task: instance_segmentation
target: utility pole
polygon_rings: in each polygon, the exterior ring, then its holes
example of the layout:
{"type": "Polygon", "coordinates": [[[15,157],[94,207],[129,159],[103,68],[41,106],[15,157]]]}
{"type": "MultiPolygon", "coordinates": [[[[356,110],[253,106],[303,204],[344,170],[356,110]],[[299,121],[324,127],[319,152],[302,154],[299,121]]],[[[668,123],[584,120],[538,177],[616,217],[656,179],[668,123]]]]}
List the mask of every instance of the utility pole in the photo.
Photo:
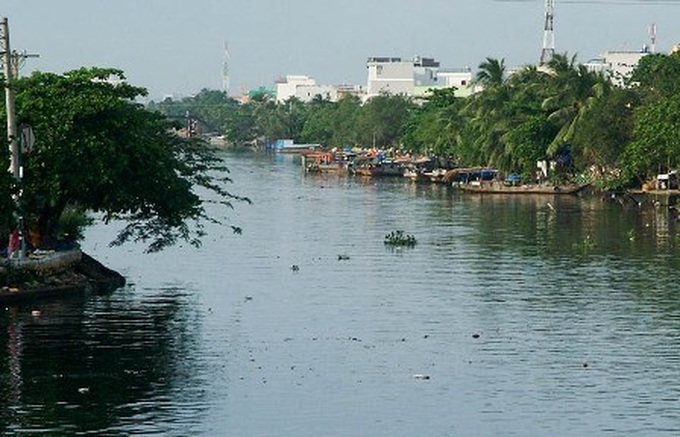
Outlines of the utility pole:
{"type": "Polygon", "coordinates": [[[12,88],[13,80],[13,76],[8,21],[4,16],[0,22],[0,51],[2,52],[5,81],[5,94],[7,117],[7,132],[10,149],[11,158],[10,163],[10,171],[18,182],[20,178],[19,153],[19,143],[17,135],[17,129],[15,111],[14,92],[12,88]]]}
{"type": "MultiPolygon", "coordinates": [[[[20,184],[21,178],[19,139],[17,134],[17,130],[13,84],[12,57],[10,46],[8,19],[4,16],[0,22],[0,52],[2,52],[5,81],[5,90],[7,121],[7,132],[10,151],[10,166],[9,170],[12,174],[17,184],[20,184]]],[[[18,216],[19,260],[23,261],[25,249],[25,241],[23,233],[23,215],[21,214],[19,193],[15,198],[18,216]]],[[[10,236],[10,247],[13,239],[10,236]]]]}
{"type": "Polygon", "coordinates": [[[19,52],[15,50],[11,54],[12,66],[12,70],[13,78],[16,79],[19,77],[19,72],[20,68],[24,65],[27,58],[38,58],[40,54],[30,54],[25,51],[19,52]]]}
{"type": "Polygon", "coordinates": [[[554,26],[555,0],[546,0],[545,7],[545,16],[544,35],[542,53],[541,51],[540,65],[545,65],[552,59],[555,53],[554,26]]]}

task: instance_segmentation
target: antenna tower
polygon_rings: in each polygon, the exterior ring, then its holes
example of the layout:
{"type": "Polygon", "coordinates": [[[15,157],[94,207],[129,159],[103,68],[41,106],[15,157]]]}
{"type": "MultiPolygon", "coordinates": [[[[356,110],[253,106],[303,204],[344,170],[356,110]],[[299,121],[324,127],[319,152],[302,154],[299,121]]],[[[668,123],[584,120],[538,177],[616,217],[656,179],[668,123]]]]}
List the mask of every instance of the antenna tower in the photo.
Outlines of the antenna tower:
{"type": "Polygon", "coordinates": [[[230,55],[228,47],[228,42],[225,40],[224,47],[223,75],[222,88],[225,95],[228,96],[230,89],[229,63],[230,59],[230,55]]]}
{"type": "Polygon", "coordinates": [[[551,60],[555,53],[554,34],[554,22],[555,0],[546,0],[545,7],[546,10],[545,15],[544,35],[542,53],[541,51],[540,65],[546,64],[551,60]]]}

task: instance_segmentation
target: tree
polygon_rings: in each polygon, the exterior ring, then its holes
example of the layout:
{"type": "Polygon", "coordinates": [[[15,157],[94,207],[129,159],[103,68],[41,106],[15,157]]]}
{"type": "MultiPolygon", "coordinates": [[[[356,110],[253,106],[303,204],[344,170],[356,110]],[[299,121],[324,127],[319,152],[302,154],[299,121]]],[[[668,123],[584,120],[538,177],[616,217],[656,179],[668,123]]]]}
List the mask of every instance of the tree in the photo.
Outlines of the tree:
{"type": "Polygon", "coordinates": [[[177,102],[169,97],[160,102],[150,102],[147,106],[148,109],[160,112],[170,119],[185,123],[188,117],[198,122],[198,133],[221,133],[224,125],[229,115],[234,112],[240,103],[226,96],[223,91],[203,89],[197,95],[183,98],[177,102]]]}
{"type": "Polygon", "coordinates": [[[148,244],[147,251],[160,250],[179,241],[199,245],[205,222],[220,222],[222,217],[208,216],[204,208],[204,200],[194,192],[194,188],[201,187],[215,193],[220,204],[229,208],[233,201],[244,198],[231,194],[225,187],[224,166],[200,140],[181,138],[173,132],[173,124],[159,113],[146,110],[134,100],[146,94],[146,90],[127,84],[121,70],[92,68],[72,71],[61,75],[37,72],[15,82],[17,115],[20,122],[28,123],[33,127],[37,140],[34,151],[25,158],[22,205],[30,226],[41,234],[44,241],[52,241],[59,237],[59,219],[67,208],[75,206],[103,214],[105,220],[120,219],[128,222],[112,244],[121,244],[127,241],[140,241],[148,244]]]}
{"type": "Polygon", "coordinates": [[[533,115],[511,129],[503,138],[506,145],[506,155],[505,167],[510,170],[520,173],[526,178],[533,178],[534,176],[537,161],[545,157],[547,147],[552,137],[555,133],[555,126],[551,123],[543,115],[533,115]]]}
{"type": "Polygon", "coordinates": [[[474,81],[483,87],[481,91],[472,96],[463,110],[463,116],[468,120],[469,124],[465,130],[466,141],[462,153],[463,163],[473,165],[502,165],[505,147],[501,137],[508,131],[510,118],[506,112],[508,102],[510,98],[510,90],[505,81],[505,68],[504,61],[491,58],[487,58],[480,65],[474,81]]]}
{"type": "Polygon", "coordinates": [[[639,95],[634,90],[623,88],[613,88],[611,93],[597,100],[586,117],[581,122],[573,138],[574,154],[578,166],[584,168],[590,165],[595,165],[603,172],[610,172],[621,168],[621,159],[623,152],[632,140],[635,119],[634,113],[640,102],[639,95]]]}
{"type": "Polygon", "coordinates": [[[398,147],[401,134],[401,129],[407,118],[409,112],[413,106],[412,102],[406,97],[401,95],[381,94],[370,99],[361,109],[357,125],[358,139],[362,145],[381,148],[384,147],[398,147]]]}
{"type": "Polygon", "coordinates": [[[659,102],[642,107],[638,111],[638,118],[634,132],[634,140],[625,151],[624,160],[629,176],[635,176],[643,180],[660,171],[666,171],[677,168],[680,163],[680,94],[679,94],[659,102]]]}
{"type": "Polygon", "coordinates": [[[660,54],[651,54],[643,57],[638,64],[631,77],[630,83],[638,88],[641,93],[649,99],[653,100],[678,94],[680,91],[680,83],[677,78],[680,77],[680,52],[676,52],[670,55],[660,54]]]}
{"type": "Polygon", "coordinates": [[[550,145],[549,154],[554,154],[572,141],[579,125],[587,116],[590,110],[595,106],[596,102],[610,91],[611,87],[608,81],[601,75],[587,70],[585,66],[576,63],[575,57],[569,58],[564,54],[556,54],[547,65],[551,71],[551,95],[543,101],[543,107],[549,114],[549,119],[557,124],[560,128],[550,145]]]}
{"type": "Polygon", "coordinates": [[[462,99],[455,97],[456,88],[434,89],[430,90],[423,105],[415,108],[411,111],[403,129],[404,133],[403,140],[405,147],[415,152],[442,155],[450,155],[455,154],[459,136],[459,115],[462,99]]]}
{"type": "Polygon", "coordinates": [[[481,63],[475,77],[475,82],[485,88],[501,86],[505,80],[506,70],[504,59],[498,59],[487,57],[486,60],[481,63]]]}

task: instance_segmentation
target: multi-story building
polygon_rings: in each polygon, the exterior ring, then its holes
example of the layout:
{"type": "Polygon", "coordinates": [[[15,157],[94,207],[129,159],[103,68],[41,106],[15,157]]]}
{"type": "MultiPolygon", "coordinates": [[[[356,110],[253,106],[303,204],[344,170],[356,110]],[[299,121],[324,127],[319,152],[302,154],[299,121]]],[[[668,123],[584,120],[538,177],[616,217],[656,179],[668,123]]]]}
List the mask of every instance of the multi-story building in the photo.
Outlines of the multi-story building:
{"type": "Polygon", "coordinates": [[[623,86],[626,80],[632,73],[642,58],[651,52],[645,47],[639,51],[607,51],[602,54],[600,58],[591,60],[584,64],[590,71],[598,72],[603,74],[611,80],[615,84],[619,86],[623,86]]]}
{"type": "Polygon", "coordinates": [[[366,93],[368,98],[376,96],[382,93],[412,95],[415,84],[415,70],[414,61],[410,60],[404,60],[398,57],[372,57],[367,60],[368,77],[366,93]]]}
{"type": "Polygon", "coordinates": [[[466,97],[470,95],[474,92],[473,80],[473,76],[470,68],[466,67],[467,68],[453,69],[444,69],[437,71],[436,78],[436,84],[431,86],[417,87],[415,93],[416,96],[423,96],[431,89],[452,88],[456,88],[456,95],[459,97],[466,97]]]}
{"type": "Polygon", "coordinates": [[[362,91],[362,87],[351,85],[323,85],[317,84],[313,78],[303,75],[289,75],[284,79],[276,81],[276,102],[282,103],[289,99],[294,97],[303,102],[309,102],[319,97],[325,100],[333,101],[337,101],[345,95],[350,94],[359,95],[362,91]]]}
{"type": "Polygon", "coordinates": [[[368,78],[366,87],[350,85],[319,85],[312,77],[304,75],[288,75],[283,79],[276,81],[276,102],[282,103],[293,97],[303,102],[309,102],[319,97],[331,101],[337,101],[344,96],[349,94],[358,96],[365,100],[383,93],[420,97],[425,96],[431,89],[455,87],[458,96],[468,96],[473,92],[472,81],[472,73],[469,68],[459,69],[440,69],[440,62],[432,58],[418,56],[408,61],[398,57],[370,57],[367,62],[368,78]]]}
{"type": "Polygon", "coordinates": [[[440,63],[433,58],[422,57],[418,56],[411,60],[404,60],[398,57],[370,57],[367,62],[368,76],[366,94],[366,100],[382,93],[399,94],[410,96],[424,96],[431,89],[450,87],[456,87],[460,95],[468,95],[471,91],[472,74],[470,69],[440,69],[440,63]]]}

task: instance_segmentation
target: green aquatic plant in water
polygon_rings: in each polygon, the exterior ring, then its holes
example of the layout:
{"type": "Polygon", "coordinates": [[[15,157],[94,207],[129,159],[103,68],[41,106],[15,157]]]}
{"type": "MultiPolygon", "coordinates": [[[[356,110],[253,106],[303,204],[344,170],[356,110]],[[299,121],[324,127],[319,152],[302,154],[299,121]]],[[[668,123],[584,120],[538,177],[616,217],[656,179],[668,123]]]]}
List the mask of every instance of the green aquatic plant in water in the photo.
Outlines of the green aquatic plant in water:
{"type": "Polygon", "coordinates": [[[385,245],[403,247],[410,247],[415,246],[417,242],[416,238],[412,235],[406,234],[401,230],[397,230],[391,232],[385,236],[384,243],[385,245]]]}
{"type": "Polygon", "coordinates": [[[582,242],[573,244],[573,247],[583,252],[583,253],[587,253],[594,249],[596,245],[594,240],[592,239],[590,235],[586,235],[582,242]]]}

